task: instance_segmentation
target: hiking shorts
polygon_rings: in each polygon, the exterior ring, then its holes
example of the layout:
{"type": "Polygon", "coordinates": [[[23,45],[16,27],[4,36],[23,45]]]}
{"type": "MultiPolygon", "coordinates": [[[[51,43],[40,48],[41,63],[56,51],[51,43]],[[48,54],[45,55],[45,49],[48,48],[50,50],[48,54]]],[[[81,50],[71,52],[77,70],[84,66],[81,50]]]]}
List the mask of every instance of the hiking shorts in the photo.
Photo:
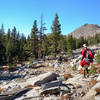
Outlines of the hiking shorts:
{"type": "Polygon", "coordinates": [[[85,65],[88,65],[89,67],[90,63],[91,62],[87,62],[83,59],[84,60],[81,60],[80,64],[83,68],[85,65]]]}

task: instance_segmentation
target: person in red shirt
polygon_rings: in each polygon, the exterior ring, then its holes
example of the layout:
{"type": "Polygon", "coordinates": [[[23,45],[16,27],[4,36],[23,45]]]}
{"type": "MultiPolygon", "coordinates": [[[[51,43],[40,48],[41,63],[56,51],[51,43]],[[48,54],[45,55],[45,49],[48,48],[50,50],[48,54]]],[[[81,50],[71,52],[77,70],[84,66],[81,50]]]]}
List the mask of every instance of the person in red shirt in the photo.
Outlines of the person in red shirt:
{"type": "Polygon", "coordinates": [[[90,63],[87,58],[87,49],[88,49],[86,45],[87,44],[83,44],[83,47],[81,60],[80,64],[82,67],[84,74],[85,79],[86,77],[86,72],[88,77],[88,68],[90,64],[90,63]]]}

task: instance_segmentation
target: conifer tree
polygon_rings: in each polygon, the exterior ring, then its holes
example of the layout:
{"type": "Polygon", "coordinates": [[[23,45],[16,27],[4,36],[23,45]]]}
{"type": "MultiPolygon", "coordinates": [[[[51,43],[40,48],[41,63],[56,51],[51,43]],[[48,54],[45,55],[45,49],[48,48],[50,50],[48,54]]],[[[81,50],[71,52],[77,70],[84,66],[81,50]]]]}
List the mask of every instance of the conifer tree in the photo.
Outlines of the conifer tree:
{"type": "Polygon", "coordinates": [[[9,28],[6,36],[6,41],[10,40],[10,38],[11,32],[9,28]]]}
{"type": "Polygon", "coordinates": [[[30,45],[30,49],[32,56],[32,57],[37,58],[38,56],[38,34],[37,21],[35,19],[34,22],[31,32],[30,45]]]}
{"type": "Polygon", "coordinates": [[[26,43],[26,38],[23,33],[21,37],[20,36],[20,41],[19,54],[19,59],[22,61],[27,59],[27,55],[24,47],[26,43]]]}
{"type": "Polygon", "coordinates": [[[1,29],[0,30],[3,35],[5,34],[4,27],[3,23],[1,26],[1,29]]]}
{"type": "Polygon", "coordinates": [[[49,51],[48,53],[49,49],[48,47],[51,46],[49,44],[48,37],[45,35],[43,35],[43,55],[48,55],[49,51]]]}
{"type": "Polygon", "coordinates": [[[9,28],[6,36],[6,54],[5,52],[6,56],[6,61],[7,63],[11,63],[12,61],[12,44],[10,38],[11,32],[9,28]]]}
{"type": "Polygon", "coordinates": [[[59,18],[57,14],[56,15],[51,28],[52,29],[53,39],[53,45],[52,43],[53,47],[53,52],[55,56],[56,56],[56,55],[58,52],[60,48],[58,48],[60,38],[61,34],[61,24],[59,22],[59,18]]]}
{"type": "Polygon", "coordinates": [[[74,40],[72,36],[73,35],[69,35],[67,38],[67,52],[71,53],[71,52],[74,48],[74,40]]]}
{"type": "Polygon", "coordinates": [[[8,61],[5,61],[9,64],[12,63],[13,59],[12,53],[13,51],[12,50],[13,46],[12,48],[12,43],[10,39],[6,45],[6,60],[8,61]]]}
{"type": "Polygon", "coordinates": [[[0,64],[4,64],[5,62],[5,48],[1,41],[0,42],[0,64]]]}
{"type": "Polygon", "coordinates": [[[5,51],[6,53],[5,44],[5,38],[4,33],[5,35],[3,24],[1,25],[0,34],[0,64],[4,64],[5,62],[5,51]]]}

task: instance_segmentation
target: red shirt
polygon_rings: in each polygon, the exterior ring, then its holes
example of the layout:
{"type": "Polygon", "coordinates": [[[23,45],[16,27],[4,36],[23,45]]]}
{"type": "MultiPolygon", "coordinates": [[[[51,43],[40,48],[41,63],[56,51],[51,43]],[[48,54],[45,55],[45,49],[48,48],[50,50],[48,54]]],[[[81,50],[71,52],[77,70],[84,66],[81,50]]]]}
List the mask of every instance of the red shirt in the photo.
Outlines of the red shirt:
{"type": "Polygon", "coordinates": [[[83,49],[82,52],[83,57],[87,58],[86,57],[86,49],[83,49]]]}
{"type": "Polygon", "coordinates": [[[80,64],[83,68],[84,66],[85,65],[87,64],[90,65],[90,62],[86,62],[83,58],[87,58],[86,57],[86,49],[85,47],[82,51],[82,53],[83,59],[82,57],[80,64]]]}

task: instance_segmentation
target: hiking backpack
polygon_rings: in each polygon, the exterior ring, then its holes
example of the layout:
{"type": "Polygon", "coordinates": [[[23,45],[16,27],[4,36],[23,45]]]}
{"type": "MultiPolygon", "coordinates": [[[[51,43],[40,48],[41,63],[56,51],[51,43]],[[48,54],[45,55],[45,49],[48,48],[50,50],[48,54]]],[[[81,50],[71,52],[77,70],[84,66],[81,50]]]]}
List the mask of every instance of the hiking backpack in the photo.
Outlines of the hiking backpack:
{"type": "Polygon", "coordinates": [[[93,50],[89,49],[87,49],[86,52],[86,57],[90,63],[92,63],[94,58],[95,52],[93,50]]]}

